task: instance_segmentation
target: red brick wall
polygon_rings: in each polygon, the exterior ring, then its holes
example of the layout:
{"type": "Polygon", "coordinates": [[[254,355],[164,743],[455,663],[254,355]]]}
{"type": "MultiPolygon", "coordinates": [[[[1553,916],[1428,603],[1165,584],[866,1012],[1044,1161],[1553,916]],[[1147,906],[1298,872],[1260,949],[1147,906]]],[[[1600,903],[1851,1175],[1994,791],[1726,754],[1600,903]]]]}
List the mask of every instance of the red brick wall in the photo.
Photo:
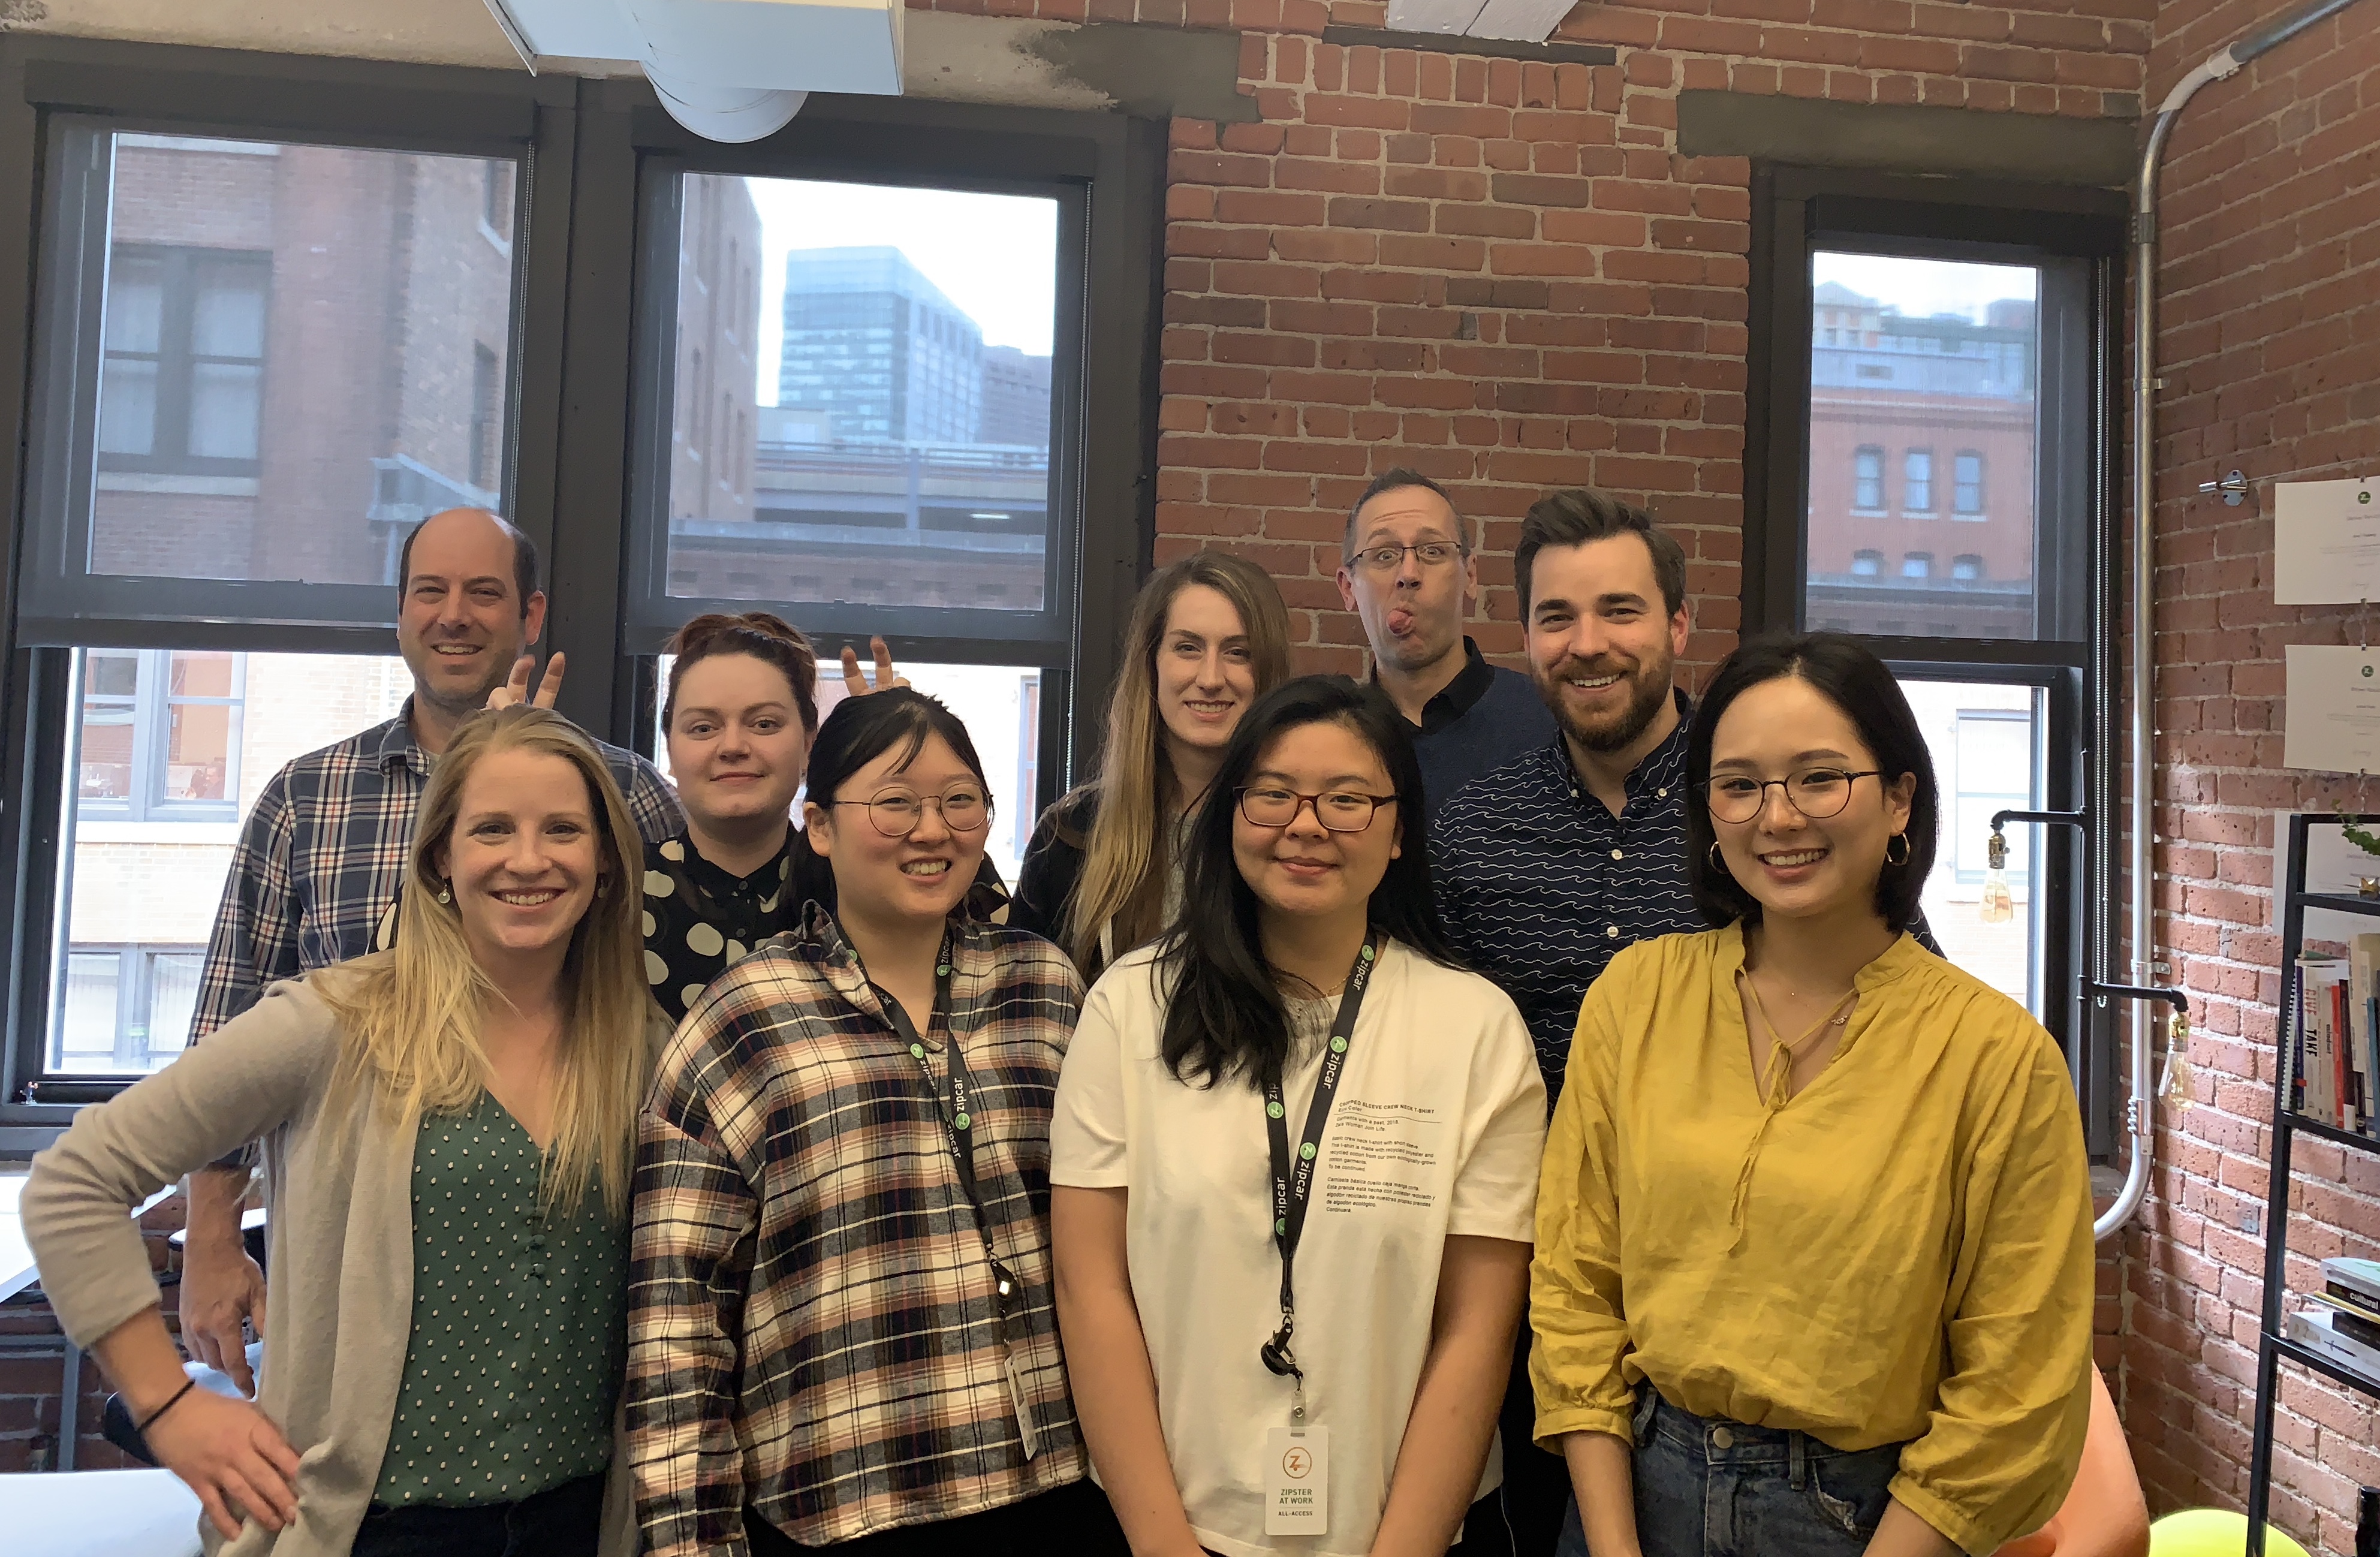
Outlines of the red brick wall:
{"type": "MultiPolygon", "coordinates": [[[[2346,779],[2281,771],[2283,645],[2351,641],[2353,610],[2273,605],[2271,480],[2371,473],[2380,467],[2380,9],[2366,4],[2314,29],[2235,79],[2204,90],[2177,129],[2166,174],[2160,342],[2166,381],[2157,444],[2159,945],[2178,956],[2197,1018],[2198,1106],[2163,1122],[2156,1182],[2138,1230],[2128,1237],[2127,1416],[2153,1505],[2241,1504],[2245,1490],[2264,1243],[2242,1229],[2265,1195],[2280,949],[2269,882],[2275,811],[2331,806],[2380,807],[2380,790],[2346,779]],[[2230,508],[2195,490],[2237,467],[2259,483],[2250,505],[2230,508]]],[[[2285,1369],[2275,1521],[2306,1544],[2351,1552],[2355,1486],[2380,1483],[2371,1404],[2314,1384],[2303,1370],[2285,1369]]],[[[2303,1291],[2321,1255],[2380,1253],[2380,1161],[2314,1143],[2298,1146],[2290,1285],[2303,1291]]],[[[2172,0],[2160,7],[2148,85],[2155,103],[2186,69],[2280,7],[2263,0],[2172,0]]]]}
{"type": "Polygon", "coordinates": [[[941,8],[1243,29],[1243,82],[1261,105],[1261,124],[1175,121],[1170,180],[1158,548],[1160,561],[1211,543],[1260,559],[1282,583],[1308,668],[1354,669],[1363,639],[1331,581],[1344,512],[1373,472],[1406,462],[1444,481],[1483,529],[1484,649],[1507,655],[1520,647],[1508,559],[1524,507],[1549,486],[1597,484],[1646,504],[1688,544],[1697,632],[1689,658],[1706,666],[1731,648],[1739,618],[1749,166],[1742,159],[1688,159],[1675,153],[1675,92],[1691,88],[2091,116],[2132,110],[2151,0],[2043,0],[2032,9],[1883,0],[1695,0],[1579,6],[1558,36],[1619,46],[1619,65],[1591,67],[1322,44],[1324,24],[1385,25],[1385,5],[1349,0],[941,0],[941,8]]]}

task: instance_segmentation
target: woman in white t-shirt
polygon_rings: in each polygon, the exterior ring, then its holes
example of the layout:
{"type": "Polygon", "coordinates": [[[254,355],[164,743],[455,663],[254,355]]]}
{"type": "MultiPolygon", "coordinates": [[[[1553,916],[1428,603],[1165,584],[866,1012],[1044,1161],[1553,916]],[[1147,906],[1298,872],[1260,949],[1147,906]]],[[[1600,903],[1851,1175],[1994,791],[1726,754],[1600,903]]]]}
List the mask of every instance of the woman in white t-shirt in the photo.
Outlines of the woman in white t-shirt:
{"type": "Polygon", "coordinates": [[[1190,835],[1182,912],[1160,941],[1119,959],[1091,990],[1063,1066],[1052,1127],[1052,1216],[1060,1318],[1078,1412],[1094,1466],[1139,1557],[1293,1553],[1437,1557],[1459,1539],[1467,1557],[1507,1550],[1489,1453],[1524,1292],[1545,1108],[1532,1049],[1516,1008],[1494,985],[1452,967],[1431,906],[1422,827],[1422,780],[1405,724],[1378,690],[1332,676],[1290,681],[1260,700],[1240,723],[1190,835]]]}

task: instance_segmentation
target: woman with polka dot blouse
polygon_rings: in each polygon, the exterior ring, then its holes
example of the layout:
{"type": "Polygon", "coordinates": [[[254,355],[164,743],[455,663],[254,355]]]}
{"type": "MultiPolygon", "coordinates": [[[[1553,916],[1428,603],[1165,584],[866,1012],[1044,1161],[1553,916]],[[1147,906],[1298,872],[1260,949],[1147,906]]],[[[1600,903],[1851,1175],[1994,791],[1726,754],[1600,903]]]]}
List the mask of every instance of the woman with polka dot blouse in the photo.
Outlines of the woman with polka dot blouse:
{"type": "Polygon", "coordinates": [[[665,1034],[639,978],[639,834],[602,759],[584,735],[550,710],[516,706],[468,720],[441,759],[421,799],[394,948],[283,983],[160,1073],[91,1110],[35,1163],[22,1208],[46,1291],[70,1336],[95,1350],[159,1459],[198,1493],[207,1524],[244,1553],[302,1557],[531,1557],[636,1551],[624,1477],[607,1496],[625,1361],[632,1150],[653,1055],[665,1034]],[[261,1141],[272,1243],[260,1391],[254,1402],[192,1390],[159,1311],[155,1281],[128,1206],[249,1141],[261,1141]]]}
{"type": "MultiPolygon", "coordinates": [[[[804,901],[788,884],[795,834],[790,817],[819,726],[816,659],[803,634],[771,613],[755,611],[737,615],[704,614],[686,623],[667,646],[674,656],[662,713],[671,772],[687,823],[684,833],[645,848],[643,968],[654,997],[673,1021],[681,1020],[701,990],[763,939],[798,929],[804,901]]],[[[1006,901],[996,871],[988,866],[970,900],[981,915],[1006,901]]],[[[879,688],[907,687],[894,673],[882,639],[872,642],[879,688]]],[[[869,690],[852,650],[844,651],[844,695],[856,697],[869,690]]]]}
{"type": "Polygon", "coordinates": [[[787,890],[806,906],[798,929],[757,947],[698,992],[663,1055],[640,1130],[634,1218],[627,1410],[639,1518],[650,1557],[740,1557],[846,1546],[857,1557],[1123,1555],[1122,1534],[1087,1475],[1054,1323],[1048,1235],[1050,1111],[1083,989],[1068,958],[1048,941],[968,916],[964,902],[986,846],[992,800],[968,732],[938,700],[898,688],[841,703],[819,729],[787,890]]]}

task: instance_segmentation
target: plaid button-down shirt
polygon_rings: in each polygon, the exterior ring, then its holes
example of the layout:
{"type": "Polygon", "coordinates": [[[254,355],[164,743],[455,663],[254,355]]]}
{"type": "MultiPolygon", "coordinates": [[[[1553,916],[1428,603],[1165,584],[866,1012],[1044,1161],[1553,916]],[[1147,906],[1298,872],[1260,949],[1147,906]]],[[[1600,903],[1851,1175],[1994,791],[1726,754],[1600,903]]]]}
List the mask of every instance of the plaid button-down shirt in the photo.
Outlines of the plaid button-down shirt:
{"type": "Polygon", "coordinates": [[[820,1546],[1004,1506],[1080,1479],[1087,1470],[1056,1335],[1048,1226],[1050,1125],[1056,1085],[1083,992],[1074,967],[1051,943],[981,922],[956,922],[947,1022],[922,1035],[939,1088],[953,1033],[971,1077],[975,1172],[997,1252],[1024,1287],[1003,1354],[983,1240],[951,1153],[936,1100],[834,920],[814,907],[801,931],[770,939],[708,988],[666,1049],[639,1136],[632,1242],[627,1417],[638,1515],[650,1557],[744,1552],[747,1505],[797,1542],[820,1546]],[[1027,1460],[1008,1379],[1012,1354],[1040,1441],[1027,1460]]]}
{"type": "MultiPolygon", "coordinates": [[[[418,806],[434,762],[409,729],[410,699],[395,719],[289,762],[267,784],[241,829],[207,952],[189,1038],[196,1042],[246,1010],[273,983],[388,945],[418,806]]],[[[597,741],[645,840],[655,843],[681,832],[685,823],[674,794],[649,761],[597,741]]]]}

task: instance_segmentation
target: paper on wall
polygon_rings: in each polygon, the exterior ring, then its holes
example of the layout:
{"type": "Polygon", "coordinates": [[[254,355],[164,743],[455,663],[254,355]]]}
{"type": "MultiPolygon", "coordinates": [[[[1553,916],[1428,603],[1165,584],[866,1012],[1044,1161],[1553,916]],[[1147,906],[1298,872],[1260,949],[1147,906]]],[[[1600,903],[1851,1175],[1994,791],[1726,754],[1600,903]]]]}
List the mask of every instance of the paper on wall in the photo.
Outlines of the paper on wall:
{"type": "Polygon", "coordinates": [[[2350,646],[2289,645],[2286,651],[2284,765],[2289,768],[2361,774],[2380,772],[2380,651],[2350,646]]]}
{"type": "Polygon", "coordinates": [[[2275,601],[2283,604],[2380,602],[2380,477],[2333,480],[2277,483],[2276,507],[2275,601]]]}

